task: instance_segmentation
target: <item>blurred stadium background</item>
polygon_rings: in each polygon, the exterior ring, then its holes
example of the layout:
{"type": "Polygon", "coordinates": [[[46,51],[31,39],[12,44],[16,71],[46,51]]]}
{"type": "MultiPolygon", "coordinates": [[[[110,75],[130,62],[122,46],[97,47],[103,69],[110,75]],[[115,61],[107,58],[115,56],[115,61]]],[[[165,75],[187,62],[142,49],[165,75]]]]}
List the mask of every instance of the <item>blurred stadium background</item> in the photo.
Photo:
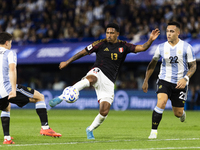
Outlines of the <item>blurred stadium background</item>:
{"type": "MultiPolygon", "coordinates": [[[[42,92],[46,98],[46,104],[52,98],[60,94],[63,88],[73,84],[82,78],[90,68],[95,60],[95,55],[87,56],[75,62],[62,71],[58,69],[59,62],[66,60],[77,52],[83,49],[94,41],[100,39],[105,38],[105,26],[110,22],[117,22],[120,26],[120,35],[119,39],[136,44],[142,44],[147,40],[151,30],[157,27],[161,30],[161,34],[148,51],[140,54],[129,54],[122,68],[116,83],[116,87],[115,101],[112,108],[116,110],[137,109],[153,109],[156,103],[155,84],[159,70],[159,63],[149,82],[149,92],[145,95],[141,89],[147,65],[151,59],[155,49],[158,44],[166,40],[165,33],[165,29],[168,22],[173,20],[181,23],[181,33],[180,38],[187,41],[193,46],[197,60],[197,66],[199,66],[200,54],[200,0],[101,0],[97,1],[89,0],[0,0],[0,32],[5,31],[14,35],[12,50],[16,50],[18,57],[18,83],[34,88],[42,92]]],[[[56,107],[59,108],[97,109],[98,107],[94,90],[88,88],[81,92],[80,100],[73,104],[61,103],[56,107]]],[[[195,105],[198,97],[200,78],[200,68],[198,67],[196,72],[190,82],[188,99],[185,108],[192,110],[200,110],[200,106],[195,105]]],[[[171,109],[169,101],[166,109],[171,109]]],[[[31,104],[25,108],[33,108],[31,104]]]]}

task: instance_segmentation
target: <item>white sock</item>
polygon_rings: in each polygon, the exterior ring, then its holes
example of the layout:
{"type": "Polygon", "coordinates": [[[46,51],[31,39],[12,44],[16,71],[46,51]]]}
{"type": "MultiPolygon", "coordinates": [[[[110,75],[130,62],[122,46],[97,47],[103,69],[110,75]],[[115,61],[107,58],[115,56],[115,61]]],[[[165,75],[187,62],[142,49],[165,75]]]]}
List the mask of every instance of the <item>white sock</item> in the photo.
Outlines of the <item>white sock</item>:
{"type": "Polygon", "coordinates": [[[42,126],[42,130],[43,128],[45,130],[50,128],[48,124],[47,126],[42,126]]]}
{"type": "Polygon", "coordinates": [[[105,117],[100,114],[98,114],[88,129],[91,131],[92,131],[101,125],[106,118],[108,116],[105,116],[105,117]]]}
{"type": "Polygon", "coordinates": [[[90,84],[89,80],[85,78],[86,79],[81,80],[72,86],[78,89],[78,91],[82,90],[83,88],[91,86],[90,85],[90,84]]]}
{"type": "Polygon", "coordinates": [[[157,133],[157,129],[151,129],[151,133],[157,133]]]}
{"type": "Polygon", "coordinates": [[[11,140],[10,134],[9,136],[4,136],[4,140],[7,139],[7,140],[11,140]]]}

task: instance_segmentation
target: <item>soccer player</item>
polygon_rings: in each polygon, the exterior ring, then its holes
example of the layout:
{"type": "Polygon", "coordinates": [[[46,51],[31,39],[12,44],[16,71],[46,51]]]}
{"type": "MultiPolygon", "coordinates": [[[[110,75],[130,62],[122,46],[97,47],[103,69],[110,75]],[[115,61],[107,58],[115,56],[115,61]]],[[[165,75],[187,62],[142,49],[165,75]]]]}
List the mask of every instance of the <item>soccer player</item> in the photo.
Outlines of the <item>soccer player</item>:
{"type": "Polygon", "coordinates": [[[142,88],[145,93],[148,91],[148,81],[154,70],[158,60],[162,57],[162,61],[158,78],[157,85],[157,104],[153,111],[152,118],[152,127],[149,139],[153,139],[157,138],[157,129],[162,117],[163,112],[167,102],[170,98],[172,105],[172,109],[176,117],[180,118],[180,122],[184,122],[186,118],[186,114],[184,110],[184,105],[187,98],[187,91],[189,80],[196,71],[196,61],[193,49],[191,45],[186,42],[179,39],[180,29],[180,24],[176,22],[169,22],[166,31],[167,41],[161,44],[159,44],[152,59],[147,68],[146,75],[143,84],[142,88]],[[189,69],[187,68],[189,64],[189,69]]]}
{"type": "MultiPolygon", "coordinates": [[[[62,69],[67,66],[72,62],[86,55],[90,54],[94,52],[96,53],[96,61],[93,66],[91,70],[86,74],[85,78],[73,85],[79,91],[86,87],[93,86],[95,89],[97,95],[97,99],[100,105],[99,113],[94,120],[90,126],[86,130],[88,140],[89,139],[94,139],[93,130],[102,124],[109,112],[112,103],[114,98],[114,83],[117,77],[120,68],[125,59],[127,54],[133,52],[131,53],[136,53],[145,51],[149,48],[153,41],[157,38],[160,33],[158,29],[153,30],[151,33],[148,41],[142,45],[135,45],[128,43],[124,41],[118,40],[120,30],[118,25],[114,23],[109,23],[106,28],[106,39],[101,39],[103,40],[96,41],[88,46],[84,49],[73,56],[69,60],[60,63],[59,68],[62,69]]],[[[60,103],[62,100],[62,96],[52,99],[49,103],[50,106],[53,107],[60,103]]]]}
{"type": "Polygon", "coordinates": [[[40,134],[55,137],[59,137],[62,135],[58,133],[57,133],[50,128],[48,124],[48,120],[47,116],[46,105],[44,101],[44,97],[42,94],[35,90],[25,86],[19,85],[16,84],[17,78],[17,73],[16,69],[17,61],[16,53],[13,51],[9,49],[11,49],[12,39],[12,35],[8,33],[4,32],[0,33],[0,110],[2,110],[1,115],[1,119],[4,136],[4,140],[3,144],[15,144],[12,140],[10,135],[9,133],[10,117],[10,113],[11,107],[10,103],[14,103],[20,107],[22,107],[28,103],[31,102],[35,103],[35,105],[36,111],[40,119],[41,123],[41,127],[40,134]]]}

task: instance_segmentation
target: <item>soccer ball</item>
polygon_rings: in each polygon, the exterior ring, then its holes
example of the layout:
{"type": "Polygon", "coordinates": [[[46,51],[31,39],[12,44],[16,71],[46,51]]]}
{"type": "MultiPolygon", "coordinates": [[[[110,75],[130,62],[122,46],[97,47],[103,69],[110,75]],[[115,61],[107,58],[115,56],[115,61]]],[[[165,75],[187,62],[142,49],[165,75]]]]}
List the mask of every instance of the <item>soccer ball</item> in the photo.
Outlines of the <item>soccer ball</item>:
{"type": "Polygon", "coordinates": [[[69,103],[74,103],[79,97],[79,91],[75,88],[71,86],[67,87],[66,87],[63,92],[62,95],[63,100],[64,100],[69,103]]]}

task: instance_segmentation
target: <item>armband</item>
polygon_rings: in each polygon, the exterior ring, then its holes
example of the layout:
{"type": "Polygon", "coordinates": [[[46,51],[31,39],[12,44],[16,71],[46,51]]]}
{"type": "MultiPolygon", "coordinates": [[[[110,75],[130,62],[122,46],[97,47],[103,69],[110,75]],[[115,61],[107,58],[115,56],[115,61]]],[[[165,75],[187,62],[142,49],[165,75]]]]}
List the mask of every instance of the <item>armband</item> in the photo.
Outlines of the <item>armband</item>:
{"type": "Polygon", "coordinates": [[[189,77],[186,75],[185,74],[184,79],[187,81],[189,81],[189,77]]]}

